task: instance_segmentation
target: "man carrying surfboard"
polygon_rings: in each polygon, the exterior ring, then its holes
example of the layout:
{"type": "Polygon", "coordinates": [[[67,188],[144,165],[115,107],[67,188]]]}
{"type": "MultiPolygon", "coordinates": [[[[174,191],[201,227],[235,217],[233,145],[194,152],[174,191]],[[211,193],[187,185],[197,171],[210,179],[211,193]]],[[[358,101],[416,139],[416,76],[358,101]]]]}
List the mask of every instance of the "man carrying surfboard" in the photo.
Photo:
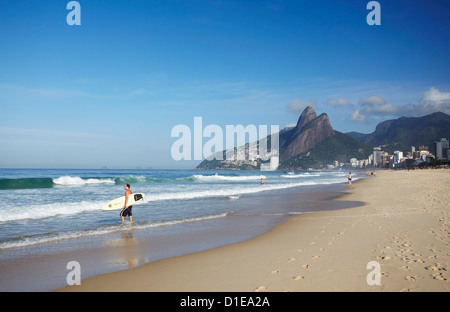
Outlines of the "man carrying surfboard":
{"type": "Polygon", "coordinates": [[[125,191],[125,195],[124,193],[125,199],[125,203],[123,209],[122,209],[120,214],[122,223],[124,223],[124,218],[127,216],[129,216],[130,222],[131,225],[132,223],[132,206],[129,206],[127,209],[127,206],[129,195],[133,194],[132,193],[130,189],[130,184],[127,183],[124,187],[125,191]]]}

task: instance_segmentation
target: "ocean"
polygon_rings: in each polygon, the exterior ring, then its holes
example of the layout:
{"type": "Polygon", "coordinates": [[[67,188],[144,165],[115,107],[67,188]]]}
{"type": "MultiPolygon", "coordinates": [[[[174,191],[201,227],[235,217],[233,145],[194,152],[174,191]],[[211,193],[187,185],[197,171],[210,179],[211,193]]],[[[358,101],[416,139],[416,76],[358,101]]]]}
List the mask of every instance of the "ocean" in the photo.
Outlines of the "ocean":
{"type": "MultiPolygon", "coordinates": [[[[345,185],[347,171],[317,171],[297,172],[267,171],[173,170],[53,169],[0,169],[0,261],[4,264],[0,268],[3,277],[0,286],[5,280],[6,264],[15,262],[19,259],[29,259],[50,253],[67,252],[88,248],[101,248],[105,237],[123,236],[124,230],[133,232],[135,237],[145,236],[145,241],[160,242],[152,246],[151,255],[145,257],[145,262],[247,239],[269,229],[290,215],[313,211],[307,204],[278,204],[274,196],[293,189],[306,195],[313,190],[333,185],[345,185]],[[104,211],[100,208],[111,200],[123,195],[126,182],[130,184],[133,193],[146,193],[145,200],[133,206],[133,225],[129,224],[128,217],[123,225],[119,217],[120,210],[104,211]],[[210,237],[202,243],[180,243],[189,235],[210,237]],[[220,226],[233,230],[221,232],[220,226]],[[245,222],[238,220],[237,216],[246,217],[245,222]],[[267,216],[262,219],[251,216],[267,216]],[[264,204],[272,200],[272,205],[264,204]],[[172,239],[172,243],[163,243],[172,239]],[[262,177],[264,184],[260,183],[262,177]]],[[[121,266],[108,265],[108,272],[121,266]]],[[[104,273],[93,268],[91,274],[104,273]]],[[[46,287],[62,286],[50,284],[46,287]]],[[[4,285],[1,290],[9,290],[4,285]]],[[[31,290],[41,290],[32,286],[31,290]]]]}

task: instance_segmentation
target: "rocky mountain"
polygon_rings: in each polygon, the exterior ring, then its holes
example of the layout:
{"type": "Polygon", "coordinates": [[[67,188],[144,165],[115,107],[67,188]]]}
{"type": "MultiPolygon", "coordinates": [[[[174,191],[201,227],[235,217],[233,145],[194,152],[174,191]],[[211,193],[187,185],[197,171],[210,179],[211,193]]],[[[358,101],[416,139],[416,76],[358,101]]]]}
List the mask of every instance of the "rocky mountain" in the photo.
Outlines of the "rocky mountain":
{"type": "Polygon", "coordinates": [[[323,141],[328,137],[336,135],[329,121],[327,114],[322,114],[318,117],[312,107],[308,106],[303,112],[298,120],[296,127],[293,128],[285,132],[280,134],[279,140],[280,146],[280,161],[282,162],[288,160],[293,157],[311,150],[314,146],[323,141]]]}
{"type": "Polygon", "coordinates": [[[303,112],[298,121],[296,127],[284,133],[280,134],[280,169],[292,170],[314,168],[322,168],[336,161],[346,163],[352,158],[362,159],[366,158],[372,151],[371,147],[345,134],[333,130],[328,117],[326,113],[317,116],[312,107],[307,107],[303,112]]]}
{"type": "MultiPolygon", "coordinates": [[[[350,158],[364,159],[373,151],[371,147],[345,134],[333,130],[328,117],[325,113],[317,116],[313,108],[308,106],[301,114],[295,127],[279,132],[279,139],[280,169],[287,169],[292,170],[314,168],[322,168],[336,160],[340,162],[348,162],[350,158]]],[[[196,169],[259,169],[259,164],[256,166],[246,164],[221,161],[215,160],[204,160],[196,169]]],[[[271,147],[271,137],[269,136],[264,140],[267,140],[267,146],[271,147]]]]}
{"type": "Polygon", "coordinates": [[[412,146],[417,146],[424,145],[430,147],[430,152],[434,153],[434,142],[441,138],[450,138],[450,116],[441,112],[437,112],[421,117],[403,117],[393,120],[388,120],[378,124],[375,131],[369,134],[364,134],[356,132],[351,132],[347,134],[363,143],[373,146],[380,146],[385,151],[392,153],[396,150],[405,151],[409,151],[412,146]]]}

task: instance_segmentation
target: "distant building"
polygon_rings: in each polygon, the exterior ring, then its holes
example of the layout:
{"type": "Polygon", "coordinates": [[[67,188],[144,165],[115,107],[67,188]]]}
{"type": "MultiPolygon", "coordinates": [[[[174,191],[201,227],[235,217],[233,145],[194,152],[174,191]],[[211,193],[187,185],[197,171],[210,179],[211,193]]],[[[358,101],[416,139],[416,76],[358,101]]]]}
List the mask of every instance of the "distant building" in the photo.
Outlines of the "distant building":
{"type": "Polygon", "coordinates": [[[435,150],[436,159],[439,160],[443,159],[443,155],[442,151],[443,153],[442,145],[441,141],[436,141],[438,142],[434,142],[435,150]]]}
{"type": "Polygon", "coordinates": [[[448,156],[447,156],[449,148],[449,140],[445,138],[442,138],[438,141],[434,142],[436,160],[441,160],[447,157],[448,160],[448,156]]]}
{"type": "Polygon", "coordinates": [[[424,161],[427,161],[427,157],[430,158],[428,157],[430,154],[430,152],[423,150],[419,152],[419,158],[424,161]]]}
{"type": "Polygon", "coordinates": [[[382,152],[380,147],[375,147],[373,150],[373,166],[381,166],[382,164],[382,152]]]}
{"type": "Polygon", "coordinates": [[[394,151],[393,160],[394,165],[396,165],[400,164],[403,157],[403,152],[399,151],[394,151]]]}

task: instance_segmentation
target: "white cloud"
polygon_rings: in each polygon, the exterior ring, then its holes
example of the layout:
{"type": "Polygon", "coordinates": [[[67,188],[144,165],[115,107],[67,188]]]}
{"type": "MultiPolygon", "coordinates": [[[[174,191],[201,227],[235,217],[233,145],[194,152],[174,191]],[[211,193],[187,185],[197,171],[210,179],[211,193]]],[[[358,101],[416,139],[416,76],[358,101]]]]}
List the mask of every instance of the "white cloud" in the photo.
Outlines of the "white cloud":
{"type": "Polygon", "coordinates": [[[347,101],[348,100],[344,98],[340,98],[336,99],[331,98],[324,102],[328,105],[338,107],[349,107],[353,105],[347,101]]]}
{"type": "Polygon", "coordinates": [[[289,103],[287,105],[287,109],[288,111],[296,114],[300,114],[307,106],[312,106],[314,109],[314,105],[315,107],[317,101],[315,100],[310,100],[308,101],[300,99],[294,99],[289,103]]]}
{"type": "Polygon", "coordinates": [[[358,108],[351,114],[350,119],[359,122],[366,122],[375,117],[389,117],[412,116],[422,116],[437,112],[442,112],[450,115],[450,92],[442,92],[434,87],[432,87],[425,92],[417,104],[411,104],[399,106],[396,106],[387,102],[382,98],[378,96],[373,96],[359,99],[358,108]]]}
{"type": "Polygon", "coordinates": [[[359,103],[362,108],[362,112],[367,115],[368,114],[386,115],[390,115],[394,114],[398,112],[398,109],[392,104],[388,103],[382,98],[378,96],[371,96],[369,97],[360,99],[359,103]]]}
{"type": "Polygon", "coordinates": [[[354,121],[361,122],[366,122],[367,120],[366,116],[362,114],[361,113],[359,109],[358,109],[351,114],[350,119],[354,121]]]}
{"type": "Polygon", "coordinates": [[[388,103],[382,98],[378,96],[372,96],[368,97],[359,99],[359,104],[360,108],[353,112],[350,117],[351,120],[361,122],[365,122],[375,116],[381,117],[392,116],[398,113],[399,109],[392,104],[388,103]]]}
{"type": "Polygon", "coordinates": [[[439,111],[450,115],[450,92],[440,92],[436,87],[431,87],[430,90],[426,91],[423,96],[419,103],[419,107],[422,112],[427,114],[439,111]]]}

